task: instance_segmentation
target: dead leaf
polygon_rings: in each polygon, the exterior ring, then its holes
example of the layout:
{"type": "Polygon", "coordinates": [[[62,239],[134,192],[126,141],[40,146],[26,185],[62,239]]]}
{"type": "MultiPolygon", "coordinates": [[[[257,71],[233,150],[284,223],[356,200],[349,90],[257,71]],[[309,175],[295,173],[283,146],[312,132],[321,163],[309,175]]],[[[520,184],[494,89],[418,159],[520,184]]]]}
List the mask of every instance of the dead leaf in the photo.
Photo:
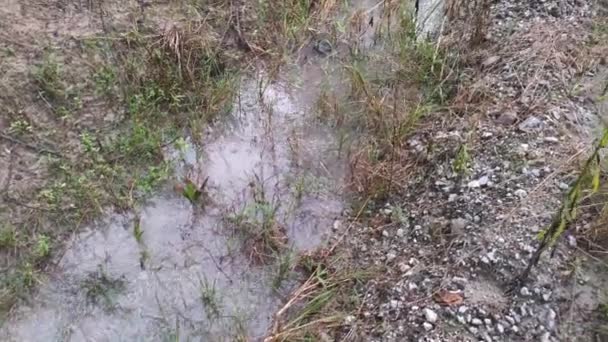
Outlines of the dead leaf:
{"type": "Polygon", "coordinates": [[[436,294],[435,293],[434,299],[436,302],[442,305],[449,305],[447,306],[459,305],[463,303],[464,299],[462,293],[458,293],[450,292],[446,290],[441,290],[441,291],[436,294]]]}

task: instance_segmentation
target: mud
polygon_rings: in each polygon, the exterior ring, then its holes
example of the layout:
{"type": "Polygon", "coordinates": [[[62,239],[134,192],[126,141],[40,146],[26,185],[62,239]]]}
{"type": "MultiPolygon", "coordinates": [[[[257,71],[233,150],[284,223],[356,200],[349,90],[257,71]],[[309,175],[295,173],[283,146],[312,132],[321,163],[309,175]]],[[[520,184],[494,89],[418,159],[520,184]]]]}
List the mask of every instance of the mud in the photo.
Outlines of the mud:
{"type": "MultiPolygon", "coordinates": [[[[247,211],[262,193],[265,202],[276,208],[276,220],[286,231],[288,248],[286,255],[311,251],[322,245],[344,210],[344,181],[346,174],[346,159],[333,131],[317,119],[315,111],[317,98],[324,86],[339,94],[342,81],[335,77],[340,66],[331,57],[321,58],[310,47],[303,49],[299,64],[270,83],[264,73],[247,77],[234,103],[231,115],[209,128],[199,142],[186,137],[187,146],[168,148],[165,155],[175,163],[175,178],[171,183],[182,183],[187,179],[205,187],[202,203],[192,204],[169,184],[138,209],[128,213],[110,213],[73,237],[64,254],[56,260],[47,278],[41,279],[36,295],[28,302],[16,307],[8,320],[0,329],[0,341],[176,341],[208,341],[261,340],[272,323],[273,315],[289,292],[300,280],[297,273],[291,272],[277,285],[278,261],[262,264],[254,263],[243,250],[243,237],[231,227],[230,218],[247,211]]],[[[363,24],[355,34],[361,49],[375,46],[375,27],[363,24]]],[[[382,15],[378,2],[362,0],[350,5],[353,11],[362,11],[371,18],[382,15]]],[[[50,29],[63,33],[61,26],[50,29]]]]}
{"type": "MultiPolygon", "coordinates": [[[[167,151],[167,156],[175,160],[177,181],[208,179],[203,203],[194,205],[168,186],[135,212],[124,214],[112,213],[73,238],[51,275],[41,283],[38,294],[26,305],[19,306],[0,332],[0,339],[7,341],[41,341],[60,340],[73,341],[166,340],[178,337],[180,341],[194,340],[231,341],[241,337],[259,341],[264,335],[281,300],[297,282],[298,275],[293,272],[275,289],[278,265],[274,262],[263,265],[255,264],[242,252],[243,237],[229,227],[229,217],[242,212],[253,203],[253,190],[264,193],[265,200],[278,208],[276,220],[285,227],[291,253],[307,251],[319,246],[335,221],[339,220],[343,207],[341,191],[345,168],[332,132],[314,119],[313,93],[300,92],[282,81],[267,83],[262,75],[244,82],[229,118],[214,125],[201,142],[191,141],[184,149],[167,151]],[[142,232],[138,237],[136,224],[142,232]]],[[[300,88],[321,82],[316,76],[304,76],[300,88]]]]}

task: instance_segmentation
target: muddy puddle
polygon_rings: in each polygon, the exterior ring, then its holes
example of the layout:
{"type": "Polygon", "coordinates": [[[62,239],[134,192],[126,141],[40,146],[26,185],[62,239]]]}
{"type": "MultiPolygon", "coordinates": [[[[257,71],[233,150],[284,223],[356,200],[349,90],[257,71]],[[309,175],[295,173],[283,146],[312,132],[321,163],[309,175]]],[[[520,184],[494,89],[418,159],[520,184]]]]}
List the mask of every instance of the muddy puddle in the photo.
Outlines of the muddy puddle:
{"type": "MultiPolygon", "coordinates": [[[[272,317],[291,290],[301,281],[295,272],[281,272],[281,265],[288,257],[320,247],[342,214],[345,205],[343,197],[346,160],[335,133],[316,118],[316,101],[324,86],[337,92],[343,82],[335,77],[340,66],[335,57],[319,55],[312,46],[304,50],[305,58],[271,83],[263,73],[248,76],[242,83],[230,115],[207,131],[201,142],[185,138],[185,143],[166,152],[175,165],[175,182],[187,178],[200,185],[205,183],[203,199],[194,205],[169,184],[131,213],[111,213],[71,239],[64,254],[57,258],[49,275],[42,279],[37,292],[28,302],[18,305],[0,330],[0,341],[261,341],[272,322],[272,317]],[[285,235],[285,250],[265,263],[254,262],[246,249],[247,237],[234,228],[235,217],[248,219],[260,225],[260,202],[285,235]]],[[[381,10],[376,1],[360,1],[351,9],[365,9],[368,15],[375,15],[381,10]]],[[[374,46],[374,28],[362,30],[358,38],[365,49],[374,46]]]]}
{"type": "Polygon", "coordinates": [[[203,200],[194,204],[168,186],[131,214],[110,214],[73,238],[63,256],[57,260],[55,270],[40,284],[38,293],[26,304],[20,305],[2,329],[0,339],[4,341],[146,341],[178,340],[231,341],[241,338],[260,340],[265,334],[280,303],[298,281],[296,273],[281,274],[279,270],[281,261],[296,253],[312,250],[320,245],[343,210],[341,191],[345,165],[331,131],[314,118],[314,94],[324,75],[318,67],[311,75],[298,76],[297,86],[279,80],[269,83],[262,74],[242,82],[241,90],[235,99],[231,115],[208,131],[202,142],[190,142],[166,153],[176,162],[176,179],[187,177],[198,183],[207,178],[203,200]],[[260,202],[271,208],[274,219],[287,237],[282,255],[264,263],[255,263],[243,248],[246,237],[233,227],[233,218],[246,216],[260,202]]]}

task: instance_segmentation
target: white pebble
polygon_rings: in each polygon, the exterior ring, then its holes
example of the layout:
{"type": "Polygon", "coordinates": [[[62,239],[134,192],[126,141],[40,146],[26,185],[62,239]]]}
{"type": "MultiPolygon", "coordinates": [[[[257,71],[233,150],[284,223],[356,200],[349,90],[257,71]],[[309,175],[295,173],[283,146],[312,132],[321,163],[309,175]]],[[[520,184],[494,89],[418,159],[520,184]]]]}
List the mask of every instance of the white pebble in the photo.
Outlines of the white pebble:
{"type": "Polygon", "coordinates": [[[434,323],[437,321],[438,317],[437,313],[436,313],[432,310],[428,308],[425,308],[424,311],[425,318],[427,322],[434,323]]]}

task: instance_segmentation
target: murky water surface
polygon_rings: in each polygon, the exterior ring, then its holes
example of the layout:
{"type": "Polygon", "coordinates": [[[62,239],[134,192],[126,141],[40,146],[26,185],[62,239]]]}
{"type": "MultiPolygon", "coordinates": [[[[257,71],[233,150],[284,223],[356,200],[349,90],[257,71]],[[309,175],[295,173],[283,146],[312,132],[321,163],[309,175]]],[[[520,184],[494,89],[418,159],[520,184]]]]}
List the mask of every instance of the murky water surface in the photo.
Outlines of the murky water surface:
{"type": "MultiPolygon", "coordinates": [[[[276,219],[285,229],[289,247],[294,252],[310,250],[319,245],[342,210],[340,191],[344,168],[331,132],[314,119],[312,97],[298,96],[303,90],[280,81],[269,83],[261,76],[244,82],[231,116],[215,126],[199,144],[191,143],[181,151],[167,151],[177,164],[177,177],[186,176],[199,182],[208,177],[203,204],[194,206],[185,198],[172,190],[161,191],[134,213],[110,215],[74,238],[66,252],[57,263],[57,269],[40,287],[39,293],[26,305],[20,305],[0,333],[1,341],[113,341],[188,340],[231,341],[241,336],[257,341],[265,334],[282,299],[297,282],[297,275],[293,275],[276,286],[278,263],[271,261],[263,265],[253,263],[243,250],[243,237],[231,227],[228,220],[254,204],[253,192],[276,209],[276,219]]],[[[317,77],[310,77],[299,85],[307,88],[310,82],[321,82],[317,77]]]]}
{"type": "MultiPolygon", "coordinates": [[[[167,157],[176,161],[176,179],[188,178],[200,184],[207,179],[203,204],[193,205],[173,189],[160,192],[135,211],[127,214],[110,214],[73,238],[64,255],[57,259],[55,270],[40,284],[38,293],[27,303],[19,305],[0,331],[0,341],[231,341],[241,338],[260,341],[272,322],[272,316],[288,293],[299,281],[295,273],[277,284],[278,262],[254,263],[244,251],[243,237],[230,225],[230,219],[245,212],[261,199],[276,211],[276,220],[284,228],[290,250],[295,253],[314,249],[322,243],[343,210],[342,193],[345,165],[334,133],[315,119],[315,102],[323,86],[339,92],[341,81],[331,77],[339,67],[331,57],[321,58],[309,46],[297,70],[270,84],[264,75],[253,76],[243,82],[230,116],[213,127],[201,141],[191,141],[186,148],[167,151],[167,157]]],[[[362,0],[352,5],[352,10],[363,10],[370,16],[376,16],[381,9],[376,1],[362,0]]],[[[368,27],[358,33],[363,49],[374,46],[374,27],[368,27]]]]}

